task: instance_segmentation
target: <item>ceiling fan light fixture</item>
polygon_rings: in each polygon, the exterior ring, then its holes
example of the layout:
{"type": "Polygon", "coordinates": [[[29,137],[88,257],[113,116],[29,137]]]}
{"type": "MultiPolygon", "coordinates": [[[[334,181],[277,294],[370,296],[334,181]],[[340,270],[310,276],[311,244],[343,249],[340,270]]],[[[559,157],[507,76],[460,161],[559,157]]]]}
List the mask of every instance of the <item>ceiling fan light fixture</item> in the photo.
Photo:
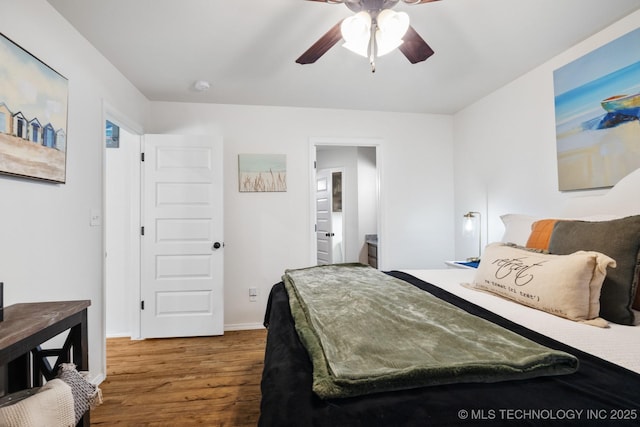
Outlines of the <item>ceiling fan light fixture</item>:
{"type": "Polygon", "coordinates": [[[342,46],[347,49],[359,55],[364,57],[368,57],[368,54],[369,44],[367,40],[363,41],[357,42],[345,42],[342,46]]]}
{"type": "Polygon", "coordinates": [[[394,39],[389,37],[385,37],[384,33],[377,29],[375,36],[376,40],[376,55],[379,57],[385,55],[399,47],[403,43],[403,39],[394,39]]]}
{"type": "Polygon", "coordinates": [[[375,57],[389,52],[397,48],[411,64],[416,64],[425,60],[432,56],[435,52],[409,23],[409,16],[404,12],[395,12],[390,10],[401,1],[407,4],[422,4],[436,2],[440,0],[311,0],[316,2],[335,3],[341,3],[354,12],[354,16],[341,20],[332,27],[303,53],[295,62],[301,64],[309,64],[314,63],[324,54],[341,40],[345,42],[343,46],[367,58],[371,64],[372,72],[375,72],[375,57]]]}
{"type": "Polygon", "coordinates": [[[385,34],[389,35],[389,37],[398,38],[398,39],[403,37],[407,31],[410,24],[410,20],[409,15],[405,12],[397,12],[390,9],[384,9],[377,15],[377,24],[379,29],[385,34]]]}
{"type": "Polygon", "coordinates": [[[369,41],[371,36],[371,26],[372,20],[370,15],[365,11],[361,11],[350,17],[344,19],[341,25],[341,33],[345,43],[342,45],[353,52],[366,57],[368,56],[369,41]]]}
{"type": "Polygon", "coordinates": [[[384,9],[377,15],[376,22],[377,28],[376,33],[377,55],[381,56],[399,47],[403,42],[403,38],[409,28],[410,22],[408,14],[404,12],[396,12],[390,9],[384,9]]]}

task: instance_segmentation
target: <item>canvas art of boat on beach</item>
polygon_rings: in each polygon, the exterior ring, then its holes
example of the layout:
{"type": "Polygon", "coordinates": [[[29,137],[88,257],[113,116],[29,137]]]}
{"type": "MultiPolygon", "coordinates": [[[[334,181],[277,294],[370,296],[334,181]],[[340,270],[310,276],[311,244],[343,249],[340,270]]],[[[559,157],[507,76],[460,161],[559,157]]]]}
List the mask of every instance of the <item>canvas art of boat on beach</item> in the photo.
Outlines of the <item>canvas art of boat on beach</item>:
{"type": "Polygon", "coordinates": [[[640,120],[640,93],[629,95],[615,95],[607,98],[601,101],[601,106],[607,113],[598,126],[600,128],[606,128],[615,126],[621,123],[636,120],[640,120]]]}
{"type": "Polygon", "coordinates": [[[632,171],[640,167],[640,79],[640,27],[554,70],[554,102],[556,121],[556,142],[558,166],[558,187],[560,191],[584,190],[610,187],[632,171]]]}
{"type": "Polygon", "coordinates": [[[640,117],[640,92],[632,95],[617,95],[607,98],[601,102],[602,107],[608,112],[617,114],[621,114],[631,116],[640,117]]]}

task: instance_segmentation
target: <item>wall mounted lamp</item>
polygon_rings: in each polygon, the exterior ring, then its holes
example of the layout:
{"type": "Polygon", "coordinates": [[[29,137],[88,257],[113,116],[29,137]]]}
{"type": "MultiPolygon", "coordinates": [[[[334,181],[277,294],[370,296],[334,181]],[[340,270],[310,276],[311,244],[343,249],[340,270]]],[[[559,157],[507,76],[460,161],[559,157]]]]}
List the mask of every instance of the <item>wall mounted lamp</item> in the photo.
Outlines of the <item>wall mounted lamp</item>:
{"type": "Polygon", "coordinates": [[[481,230],[481,216],[480,212],[474,211],[470,211],[463,215],[464,219],[463,230],[463,235],[473,235],[476,227],[476,222],[473,220],[477,217],[478,244],[478,257],[471,257],[467,258],[467,261],[472,262],[478,262],[480,261],[482,245],[481,230]]]}

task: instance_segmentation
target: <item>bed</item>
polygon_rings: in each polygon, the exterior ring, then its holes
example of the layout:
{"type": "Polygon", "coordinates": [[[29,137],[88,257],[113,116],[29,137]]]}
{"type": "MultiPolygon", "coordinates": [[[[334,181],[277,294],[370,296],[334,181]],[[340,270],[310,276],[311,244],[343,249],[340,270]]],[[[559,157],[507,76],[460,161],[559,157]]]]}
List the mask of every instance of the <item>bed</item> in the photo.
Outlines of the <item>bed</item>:
{"type": "MultiPolygon", "coordinates": [[[[292,288],[288,275],[271,289],[265,320],[268,332],[263,375],[260,426],[346,426],[547,425],[639,425],[640,418],[640,313],[634,309],[638,277],[638,250],[640,246],[640,212],[635,195],[640,184],[640,172],[635,172],[602,196],[596,196],[590,205],[586,198],[565,208],[567,216],[555,222],[546,241],[547,251],[531,247],[527,253],[540,258],[535,265],[554,266],[549,277],[562,277],[577,264],[566,264],[576,251],[587,260],[575,269],[581,274],[591,274],[573,282],[570,275],[566,285],[585,298],[572,297],[568,307],[550,305],[566,303],[549,288],[543,274],[536,274],[542,290],[519,292],[515,299],[491,289],[473,286],[476,282],[502,285],[495,277],[509,269],[511,279],[517,275],[529,285],[531,269],[503,262],[506,257],[502,251],[525,251],[509,244],[487,245],[479,270],[460,269],[388,271],[382,274],[433,299],[437,299],[482,323],[487,322],[546,349],[556,358],[568,362],[575,358],[575,369],[566,368],[510,378],[450,380],[420,383],[388,382],[380,389],[331,395],[318,390],[318,361],[306,337],[318,334],[301,332],[299,318],[314,310],[304,287],[299,282],[292,288]],[[598,251],[601,241],[623,251],[611,257],[598,251]],[[627,272],[623,279],[632,287],[616,288],[619,271],[627,272]],[[527,300],[547,298],[541,307],[527,300]],[[291,294],[302,302],[292,304],[291,294]],[[618,303],[621,296],[627,298],[623,304],[618,303]],[[482,280],[489,273],[492,280],[482,280]]],[[[541,223],[541,219],[520,215],[505,216],[505,239],[521,246],[528,246],[533,224],[541,223]]],[[[437,359],[456,359],[450,348],[437,359]]],[[[508,259],[522,259],[517,252],[508,259]]],[[[449,328],[447,321],[435,328],[449,328]]]]}

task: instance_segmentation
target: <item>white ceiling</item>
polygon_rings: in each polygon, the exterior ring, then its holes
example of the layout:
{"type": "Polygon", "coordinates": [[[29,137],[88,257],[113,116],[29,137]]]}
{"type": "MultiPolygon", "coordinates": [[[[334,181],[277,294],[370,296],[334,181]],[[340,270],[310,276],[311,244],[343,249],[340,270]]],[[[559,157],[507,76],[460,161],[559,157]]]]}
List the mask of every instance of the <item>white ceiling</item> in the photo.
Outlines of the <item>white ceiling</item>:
{"type": "Polygon", "coordinates": [[[344,5],[301,0],[47,0],[150,100],[328,108],[452,114],[639,8],[640,0],[446,0],[418,5],[399,4],[395,9],[407,11],[412,25],[437,53],[424,62],[412,66],[398,50],[378,59],[376,72],[372,73],[367,59],[354,54],[337,44],[314,64],[302,65],[293,62],[332,26],[353,13],[344,5]],[[195,92],[193,82],[201,79],[212,82],[208,92],[195,92]]]}

